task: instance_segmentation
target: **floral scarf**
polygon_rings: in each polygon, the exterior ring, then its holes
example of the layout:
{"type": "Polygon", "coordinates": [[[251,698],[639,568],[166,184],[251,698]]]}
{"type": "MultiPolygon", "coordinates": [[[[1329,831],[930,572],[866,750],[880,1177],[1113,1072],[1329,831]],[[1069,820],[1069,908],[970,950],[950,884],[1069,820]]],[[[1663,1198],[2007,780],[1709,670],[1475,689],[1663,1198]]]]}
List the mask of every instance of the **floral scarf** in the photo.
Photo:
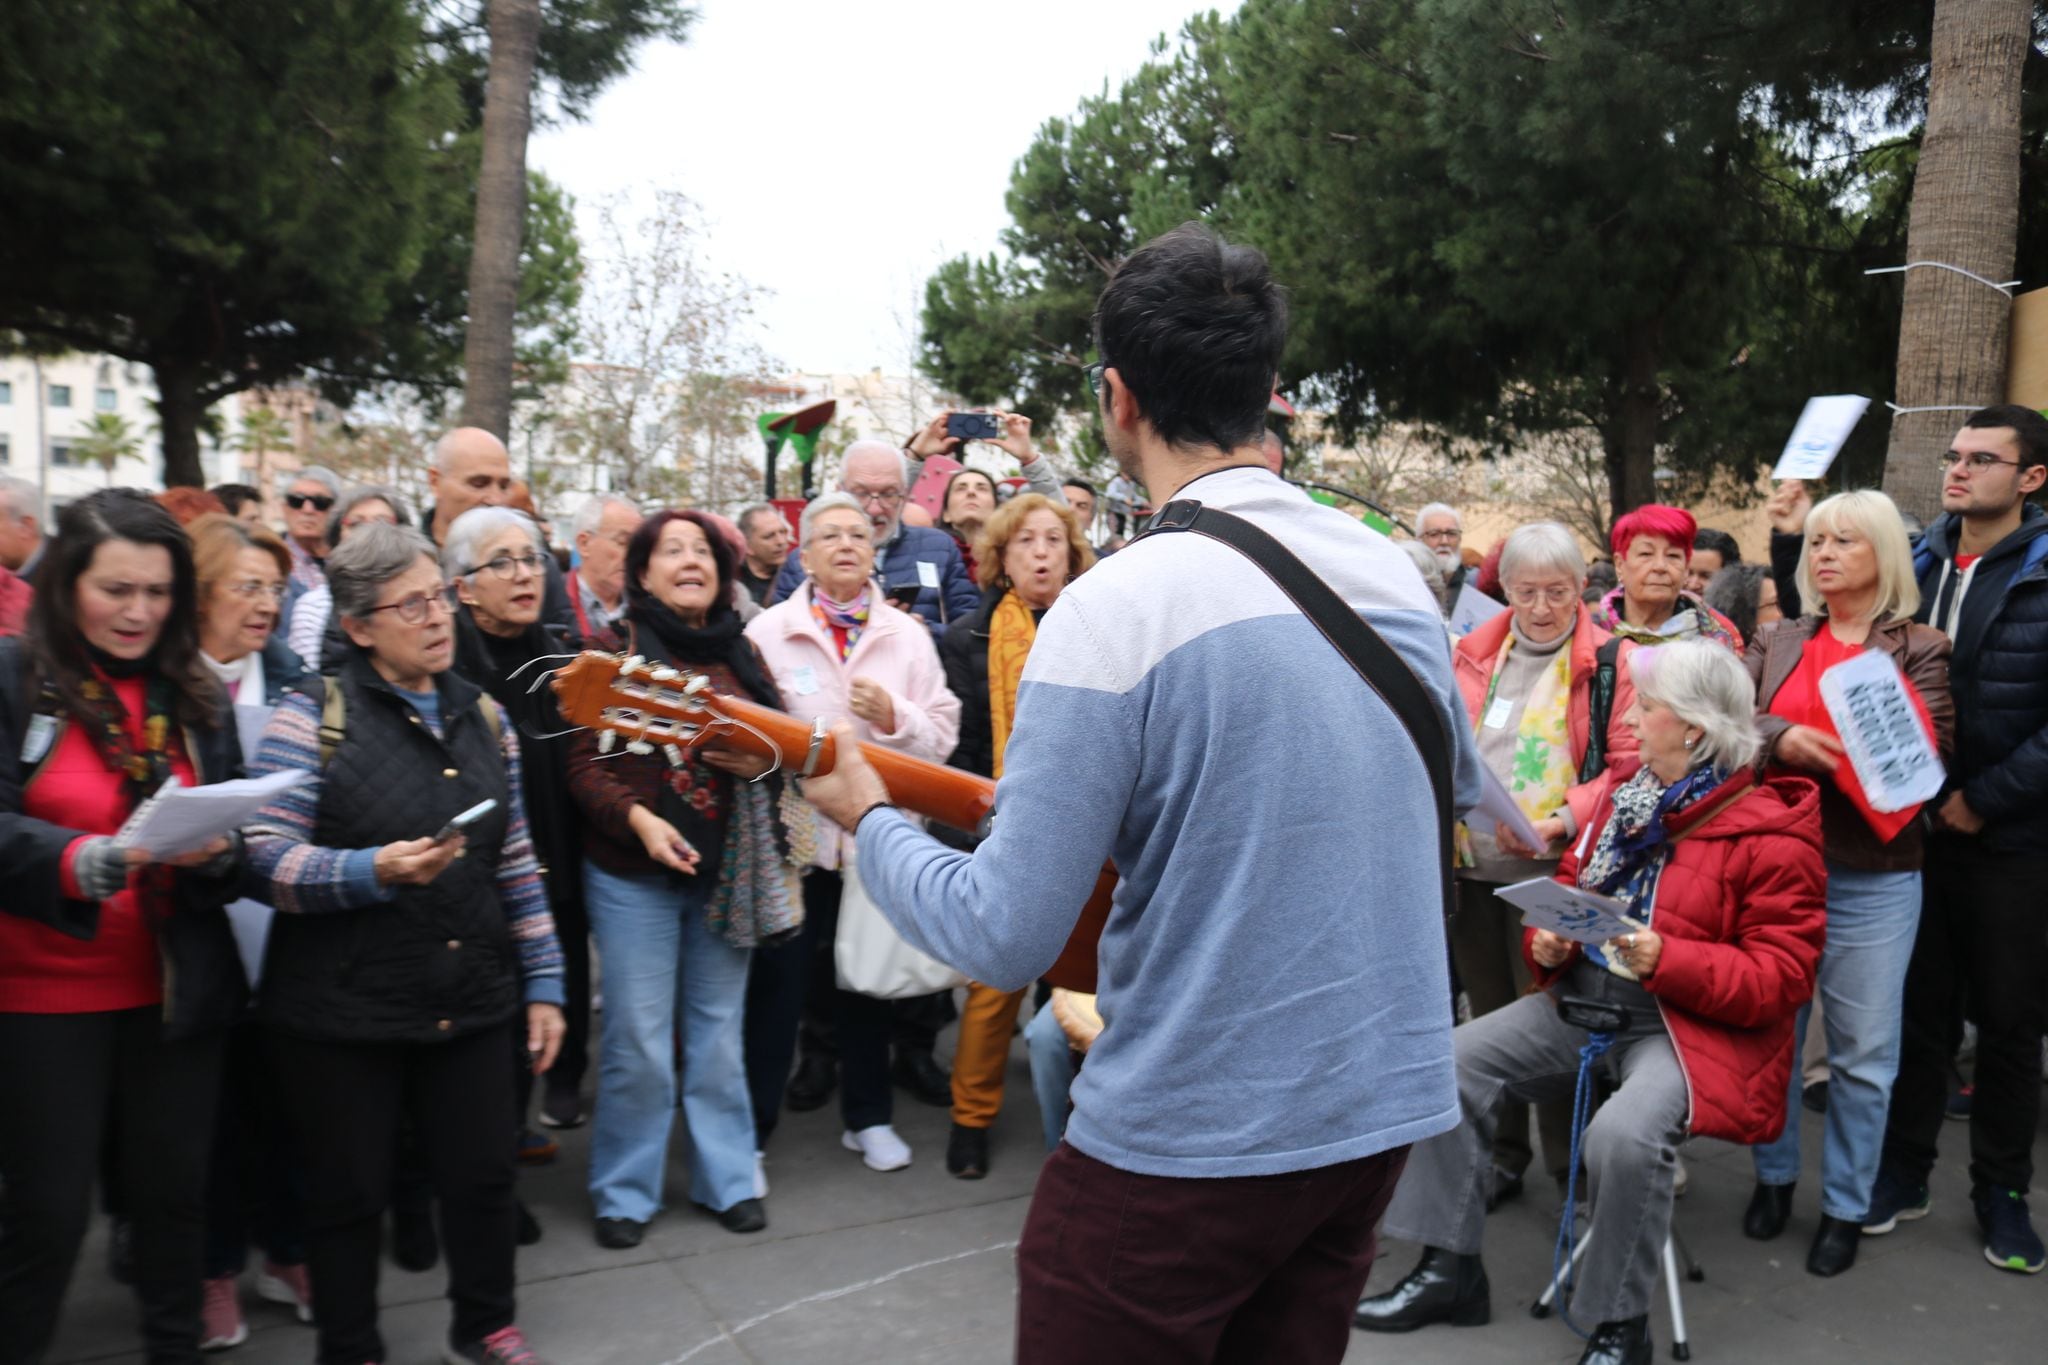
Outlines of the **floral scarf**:
{"type": "Polygon", "coordinates": [[[1617,587],[1609,592],[1590,612],[1593,623],[1603,629],[1634,642],[1652,645],[1690,639],[1706,639],[1733,649],[1737,648],[1737,637],[1729,625],[1696,598],[1681,592],[1674,603],[1674,612],[1661,629],[1652,629],[1627,623],[1623,618],[1625,589],[1617,587]]]}
{"type": "Polygon", "coordinates": [[[1035,640],[1036,620],[1015,592],[1005,592],[991,615],[989,627],[988,678],[992,739],[993,775],[999,778],[1003,775],[1004,755],[1014,720],[1016,699],[1027,656],[1035,640]]]}
{"type": "MultiPolygon", "coordinates": [[[[1668,787],[1662,786],[1648,765],[1613,790],[1611,813],[1590,854],[1579,867],[1577,880],[1580,887],[1619,899],[1628,906],[1631,917],[1646,925],[1650,922],[1656,888],[1672,846],[1664,821],[1718,788],[1727,778],[1726,772],[1704,765],[1695,767],[1668,787]]],[[[1598,947],[1587,945],[1586,956],[1598,965],[1609,966],[1598,947]]]]}
{"type": "MultiPolygon", "coordinates": [[[[1522,709],[1511,769],[1504,784],[1531,822],[1554,816],[1567,802],[1567,793],[1577,776],[1577,765],[1572,759],[1568,730],[1568,714],[1571,686],[1571,644],[1568,640],[1556,652],[1554,663],[1540,674],[1522,709]]],[[[1495,662],[1493,677],[1496,685],[1515,641],[1510,631],[1495,662]]],[[[1493,700],[1490,688],[1488,706],[1493,700]]]]}
{"type": "Polygon", "coordinates": [[[839,640],[841,662],[848,659],[869,621],[871,600],[871,591],[865,585],[851,602],[842,604],[827,597],[814,582],[811,592],[811,611],[814,618],[825,631],[839,640]]]}
{"type": "Polygon", "coordinates": [[[97,676],[85,679],[78,690],[86,708],[75,716],[108,769],[122,776],[131,807],[138,806],[157,791],[172,775],[170,745],[174,729],[175,688],[160,671],[150,670],[146,681],[142,744],[138,749],[128,728],[129,715],[115,689],[97,676]]]}

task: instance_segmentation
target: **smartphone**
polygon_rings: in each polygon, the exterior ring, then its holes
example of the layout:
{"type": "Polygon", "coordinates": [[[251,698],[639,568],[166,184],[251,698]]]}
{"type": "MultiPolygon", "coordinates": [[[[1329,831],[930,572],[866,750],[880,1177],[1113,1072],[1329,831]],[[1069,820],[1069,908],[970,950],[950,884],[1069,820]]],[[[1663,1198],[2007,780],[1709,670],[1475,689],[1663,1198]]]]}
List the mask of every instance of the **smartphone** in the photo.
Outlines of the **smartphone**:
{"type": "Polygon", "coordinates": [[[912,610],[921,590],[921,585],[916,582],[888,586],[885,590],[885,600],[900,610],[907,611],[912,610]]]}
{"type": "Polygon", "coordinates": [[[451,818],[433,837],[433,842],[442,843],[466,831],[495,809],[498,804],[494,798],[488,798],[451,818]]]}
{"type": "Polygon", "coordinates": [[[993,413],[975,412],[956,412],[947,416],[946,435],[964,440],[999,440],[1003,435],[1001,419],[993,413]]]}

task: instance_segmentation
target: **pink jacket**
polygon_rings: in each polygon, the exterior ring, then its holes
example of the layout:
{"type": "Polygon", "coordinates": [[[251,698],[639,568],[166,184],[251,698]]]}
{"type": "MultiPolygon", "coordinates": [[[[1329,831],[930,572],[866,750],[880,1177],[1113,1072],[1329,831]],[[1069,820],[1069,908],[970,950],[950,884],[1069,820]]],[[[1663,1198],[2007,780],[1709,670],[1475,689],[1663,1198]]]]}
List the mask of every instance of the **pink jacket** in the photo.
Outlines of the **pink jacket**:
{"type": "MultiPolygon", "coordinates": [[[[807,582],[795,594],[758,615],[744,630],[769,667],[788,713],[806,720],[846,718],[863,740],[941,763],[956,745],[961,703],[948,688],[930,631],[923,621],[876,599],[869,622],[846,661],[841,661],[835,641],[811,613],[811,588],[807,582]],[[891,694],[897,727],[888,732],[878,732],[848,709],[849,686],[855,677],[868,677],[891,694]]],[[[836,869],[851,838],[837,824],[817,815],[817,866],[836,869]]]]}
{"type": "MultiPolygon", "coordinates": [[[[1570,646],[1571,685],[1567,716],[1569,746],[1574,763],[1583,763],[1590,741],[1590,702],[1599,646],[1609,638],[1609,633],[1595,625],[1586,606],[1580,605],[1570,646]]],[[[1453,667],[1470,721],[1476,726],[1490,685],[1495,661],[1509,632],[1513,612],[1502,611],[1456,643],[1453,667]]],[[[1637,739],[1622,721],[1634,699],[1635,691],[1627,659],[1635,645],[1624,643],[1617,658],[1614,695],[1607,729],[1606,752],[1608,770],[1625,779],[1639,767],[1637,739]]],[[[1597,780],[1574,786],[1566,793],[1572,834],[1584,827],[1601,792],[1597,780]]]]}

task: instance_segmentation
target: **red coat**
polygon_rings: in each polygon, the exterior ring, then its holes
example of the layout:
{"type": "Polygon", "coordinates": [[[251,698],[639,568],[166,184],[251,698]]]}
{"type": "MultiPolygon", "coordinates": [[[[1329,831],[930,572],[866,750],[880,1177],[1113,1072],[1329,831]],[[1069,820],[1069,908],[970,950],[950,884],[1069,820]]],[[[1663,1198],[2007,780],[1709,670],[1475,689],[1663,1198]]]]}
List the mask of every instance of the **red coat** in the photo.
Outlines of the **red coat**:
{"type": "MultiPolygon", "coordinates": [[[[1657,999],[1687,1084],[1690,1132],[1749,1145],[1774,1140],[1784,1130],[1796,1010],[1811,998],[1825,935],[1825,880],[1818,787],[1805,777],[1775,777],[1759,788],[1746,770],[1668,822],[1672,835],[1687,835],[1673,846],[1654,894],[1652,927],[1663,940],[1659,961],[1644,986],[1657,999]]],[[[1557,879],[1570,885],[1612,811],[1609,793],[1602,790],[1594,819],[1561,860],[1557,879]]],[[[1560,968],[1544,969],[1530,960],[1536,982],[1547,987],[1570,969],[1578,950],[1560,968]]],[[[1524,930],[1525,955],[1534,931],[1524,930]]]]}

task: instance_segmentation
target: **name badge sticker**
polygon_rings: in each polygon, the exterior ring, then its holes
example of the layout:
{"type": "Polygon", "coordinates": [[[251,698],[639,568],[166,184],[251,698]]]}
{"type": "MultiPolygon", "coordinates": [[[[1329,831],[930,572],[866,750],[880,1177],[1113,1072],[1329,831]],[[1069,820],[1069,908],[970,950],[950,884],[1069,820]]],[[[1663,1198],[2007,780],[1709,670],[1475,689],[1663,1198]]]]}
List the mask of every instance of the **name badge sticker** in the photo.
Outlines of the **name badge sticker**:
{"type": "Polygon", "coordinates": [[[808,665],[797,668],[791,675],[791,687],[798,695],[807,696],[816,694],[820,690],[815,667],[808,665]]]}
{"type": "Polygon", "coordinates": [[[1497,730],[1505,727],[1513,710],[1513,698],[1497,698],[1488,708],[1483,722],[1486,727],[1497,730]]]}
{"type": "Polygon", "coordinates": [[[940,587],[940,580],[937,566],[931,562],[919,560],[917,564],[917,574],[920,583],[923,587],[936,590],[940,587]]]}

